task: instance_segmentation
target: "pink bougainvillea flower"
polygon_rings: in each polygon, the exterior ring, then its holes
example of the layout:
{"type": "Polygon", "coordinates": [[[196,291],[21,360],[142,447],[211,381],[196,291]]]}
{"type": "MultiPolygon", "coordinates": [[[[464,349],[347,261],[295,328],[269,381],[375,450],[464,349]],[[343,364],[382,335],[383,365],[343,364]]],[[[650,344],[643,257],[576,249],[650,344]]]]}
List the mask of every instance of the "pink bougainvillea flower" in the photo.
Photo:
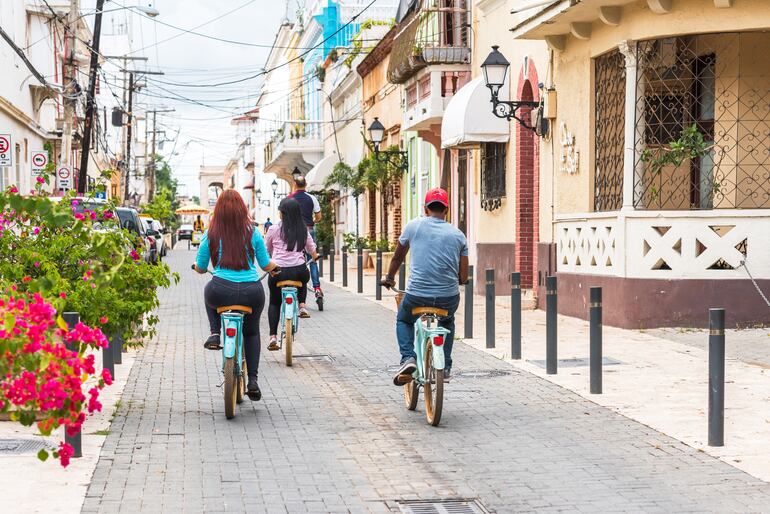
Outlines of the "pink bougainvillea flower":
{"type": "Polygon", "coordinates": [[[104,316],[103,316],[99,318],[100,324],[106,324],[108,321],[108,317],[104,316]]]}
{"type": "Polygon", "coordinates": [[[41,264],[39,261],[35,261],[34,263],[34,267],[37,268],[39,268],[41,264]]]}
{"type": "Polygon", "coordinates": [[[61,465],[66,468],[69,465],[71,457],[74,455],[74,448],[67,443],[61,442],[58,450],[58,454],[60,461],[61,465]]]}
{"type": "Polygon", "coordinates": [[[41,177],[43,176],[39,176],[36,178],[36,182],[39,184],[44,184],[45,182],[45,178],[41,177]]]}
{"type": "Polygon", "coordinates": [[[60,298],[65,299],[67,298],[67,296],[65,292],[60,292],[59,295],[60,298]]]}
{"type": "Polygon", "coordinates": [[[82,220],[81,221],[85,219],[85,215],[81,213],[75,213],[74,215],[75,219],[80,220],[82,220]]]}
{"type": "Polygon", "coordinates": [[[37,235],[39,234],[41,230],[40,227],[34,227],[33,230],[33,234],[37,235]]]}
{"type": "Polygon", "coordinates": [[[18,189],[16,186],[11,186],[9,190],[10,193],[18,193],[19,190],[18,189]]]}
{"type": "Polygon", "coordinates": [[[89,216],[91,220],[95,220],[97,219],[97,215],[96,212],[92,211],[89,214],[89,216]]]}
{"type": "Polygon", "coordinates": [[[135,251],[137,250],[132,250],[130,254],[131,258],[135,261],[137,261],[140,259],[140,255],[135,251]]]}
{"type": "Polygon", "coordinates": [[[79,201],[77,199],[73,199],[71,202],[72,207],[77,207],[75,206],[79,205],[79,201]]]}
{"type": "Polygon", "coordinates": [[[104,212],[102,215],[104,219],[111,219],[113,218],[113,214],[111,211],[107,210],[108,211],[104,211],[104,212]]]}
{"type": "Polygon", "coordinates": [[[113,381],[113,380],[110,373],[108,369],[103,369],[102,372],[102,378],[104,381],[106,385],[112,385],[113,381]]]}
{"type": "Polygon", "coordinates": [[[26,283],[30,282],[33,279],[29,276],[24,276],[22,279],[23,282],[26,283]]]}

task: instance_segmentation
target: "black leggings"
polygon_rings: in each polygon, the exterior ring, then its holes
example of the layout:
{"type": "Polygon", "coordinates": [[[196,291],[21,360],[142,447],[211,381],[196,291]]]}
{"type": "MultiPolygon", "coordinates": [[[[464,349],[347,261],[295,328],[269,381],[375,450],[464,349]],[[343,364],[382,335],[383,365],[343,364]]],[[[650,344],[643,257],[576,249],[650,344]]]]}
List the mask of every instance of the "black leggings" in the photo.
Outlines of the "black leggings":
{"type": "Polygon", "coordinates": [[[291,267],[282,267],[280,272],[276,277],[271,276],[267,279],[270,293],[268,316],[270,335],[276,335],[277,331],[280,314],[280,309],[282,301],[282,295],[280,290],[277,286],[278,282],[289,280],[302,282],[302,287],[298,289],[298,300],[300,304],[305,304],[307,295],[307,283],[310,279],[310,275],[307,266],[302,265],[291,267]]]}
{"type": "Polygon", "coordinates": [[[232,305],[241,305],[251,307],[253,312],[245,316],[243,325],[244,349],[250,378],[257,379],[260,353],[260,344],[259,321],[265,302],[264,288],[260,282],[231,282],[215,276],[205,287],[204,294],[207,314],[212,334],[221,332],[221,317],[216,311],[217,307],[232,305]]]}

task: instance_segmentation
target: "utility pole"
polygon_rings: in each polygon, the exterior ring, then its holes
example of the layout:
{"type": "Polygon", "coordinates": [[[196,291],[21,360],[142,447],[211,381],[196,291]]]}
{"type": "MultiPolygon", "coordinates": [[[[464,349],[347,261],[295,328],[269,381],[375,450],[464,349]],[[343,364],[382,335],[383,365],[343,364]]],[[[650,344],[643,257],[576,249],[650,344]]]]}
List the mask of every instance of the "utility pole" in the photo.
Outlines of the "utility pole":
{"type": "Polygon", "coordinates": [[[93,39],[91,47],[89,81],[86,112],[84,120],[84,131],[83,136],[81,158],[78,181],[78,193],[82,194],[86,192],[88,177],[88,167],[92,133],[95,99],[95,94],[98,66],[102,17],[105,0],[97,0],[94,27],[93,39]]]}
{"type": "Polygon", "coordinates": [[[71,161],[73,134],[73,123],[75,112],[77,87],[75,87],[76,79],[76,70],[74,59],[76,44],[76,30],[79,14],[79,0],[71,0],[65,32],[65,53],[62,73],[63,83],[64,103],[62,133],[62,151],[60,167],[66,167],[72,172],[71,161]]]}
{"type": "Polygon", "coordinates": [[[133,100],[134,78],[133,72],[129,72],[128,102],[127,121],[127,135],[126,142],[125,165],[126,169],[125,173],[124,196],[124,203],[128,201],[129,195],[129,189],[131,165],[131,143],[133,135],[132,126],[133,128],[133,100]]]}
{"type": "Polygon", "coordinates": [[[153,114],[152,123],[152,150],[150,156],[150,161],[148,164],[150,167],[148,175],[149,181],[148,179],[147,201],[151,202],[155,194],[156,184],[156,144],[157,127],[156,120],[158,113],[168,113],[176,111],[174,109],[156,110],[149,111],[153,114]]]}

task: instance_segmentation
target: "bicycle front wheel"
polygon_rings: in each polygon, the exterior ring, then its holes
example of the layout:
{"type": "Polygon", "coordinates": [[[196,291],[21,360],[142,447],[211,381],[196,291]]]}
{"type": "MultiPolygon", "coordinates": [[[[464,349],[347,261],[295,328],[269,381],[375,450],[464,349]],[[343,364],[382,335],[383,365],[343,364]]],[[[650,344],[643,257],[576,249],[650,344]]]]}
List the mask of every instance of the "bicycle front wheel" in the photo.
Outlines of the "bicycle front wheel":
{"type": "Polygon", "coordinates": [[[431,341],[427,341],[424,368],[424,376],[425,378],[424,391],[427,421],[433,426],[438,426],[441,418],[443,403],[443,393],[444,377],[443,370],[438,370],[434,368],[432,355],[433,351],[433,345],[431,341]]]}
{"type": "Polygon", "coordinates": [[[235,371],[235,358],[229,358],[225,360],[224,373],[224,377],[225,379],[223,388],[224,394],[225,414],[227,419],[232,419],[235,414],[237,391],[237,379],[235,371]]]}
{"type": "Polygon", "coordinates": [[[291,317],[285,320],[284,336],[285,338],[284,342],[285,358],[286,366],[291,367],[293,362],[292,356],[293,344],[293,337],[294,333],[293,326],[293,321],[291,317]]]}
{"type": "Polygon", "coordinates": [[[413,380],[403,386],[404,388],[404,399],[406,408],[411,411],[415,410],[418,402],[419,396],[419,385],[417,380],[413,380]]]}

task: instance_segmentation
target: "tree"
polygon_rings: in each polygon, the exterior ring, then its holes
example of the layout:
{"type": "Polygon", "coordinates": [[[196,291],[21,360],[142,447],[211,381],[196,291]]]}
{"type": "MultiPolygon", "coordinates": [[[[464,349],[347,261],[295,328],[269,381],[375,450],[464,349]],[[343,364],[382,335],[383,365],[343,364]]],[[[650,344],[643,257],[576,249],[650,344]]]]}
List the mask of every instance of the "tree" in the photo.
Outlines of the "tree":
{"type": "Polygon", "coordinates": [[[178,194],[178,181],[173,176],[172,170],[163,156],[155,154],[156,167],[155,176],[157,193],[151,202],[141,207],[143,211],[162,223],[166,228],[173,229],[178,220],[174,213],[180,206],[177,198],[178,194]]]}
{"type": "Polygon", "coordinates": [[[341,191],[347,191],[348,195],[354,196],[356,204],[356,236],[359,237],[359,196],[365,192],[366,188],[365,178],[361,171],[360,166],[355,169],[343,162],[338,162],[324,183],[327,188],[335,186],[339,187],[341,191]]]}

